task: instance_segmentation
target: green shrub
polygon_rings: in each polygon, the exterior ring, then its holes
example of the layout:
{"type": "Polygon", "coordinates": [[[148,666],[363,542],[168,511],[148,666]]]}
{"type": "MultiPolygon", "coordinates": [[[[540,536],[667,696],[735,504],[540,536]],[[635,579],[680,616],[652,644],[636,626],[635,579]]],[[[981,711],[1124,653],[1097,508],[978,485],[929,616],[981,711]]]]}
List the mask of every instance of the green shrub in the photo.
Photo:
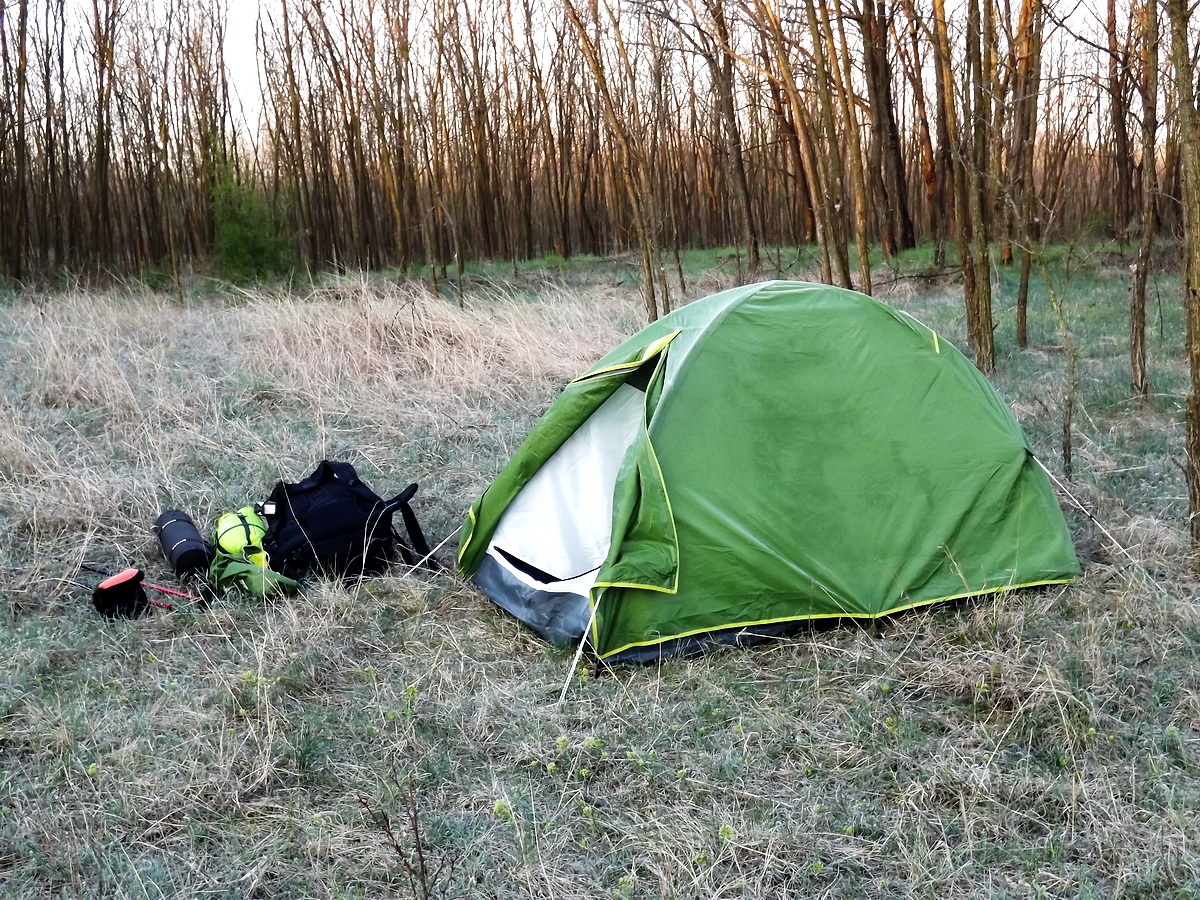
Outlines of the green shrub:
{"type": "Polygon", "coordinates": [[[286,275],[294,268],[296,256],[293,236],[289,227],[271,201],[251,187],[227,177],[219,181],[214,189],[215,259],[219,271],[226,277],[237,281],[255,280],[286,275]]]}

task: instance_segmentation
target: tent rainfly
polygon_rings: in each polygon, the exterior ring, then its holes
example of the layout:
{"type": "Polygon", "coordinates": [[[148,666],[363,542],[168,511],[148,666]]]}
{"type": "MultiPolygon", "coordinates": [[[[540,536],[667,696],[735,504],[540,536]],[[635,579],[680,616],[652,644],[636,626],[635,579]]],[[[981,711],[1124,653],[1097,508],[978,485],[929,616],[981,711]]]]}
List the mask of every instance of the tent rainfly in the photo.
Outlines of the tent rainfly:
{"type": "Polygon", "coordinates": [[[563,391],[468,514],[458,565],[495,602],[550,640],[567,644],[585,638],[598,658],[639,661],[785,631],[804,620],[840,617],[872,619],[920,606],[1016,588],[1070,582],[1079,566],[1061,510],[1012,413],[989,383],[958,350],[908,315],[856,292],[823,285],[776,281],[726,290],[673,312],[624,341],[563,391]]]}

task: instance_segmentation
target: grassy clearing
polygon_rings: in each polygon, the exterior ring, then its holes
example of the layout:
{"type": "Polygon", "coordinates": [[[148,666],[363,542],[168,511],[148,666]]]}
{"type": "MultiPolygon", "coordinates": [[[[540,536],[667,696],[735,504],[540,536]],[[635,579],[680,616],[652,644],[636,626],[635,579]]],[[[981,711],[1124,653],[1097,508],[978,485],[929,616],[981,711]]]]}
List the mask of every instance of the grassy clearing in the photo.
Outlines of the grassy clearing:
{"type": "MultiPolygon", "coordinates": [[[[419,284],[352,278],[293,293],[265,289],[214,293],[180,308],[170,296],[143,292],[61,293],[0,304],[0,557],[6,613],[0,639],[0,892],[7,896],[196,897],[1187,897],[1200,895],[1197,662],[1200,634],[1184,521],[1179,402],[1183,379],[1176,287],[1162,284],[1162,328],[1151,335],[1155,401],[1144,409],[1127,402],[1123,353],[1127,273],[1092,262],[1073,273],[1065,294],[1082,360],[1076,492],[1137,560],[1126,560],[1082,514],[1070,516],[1086,571],[1080,584],[903,614],[872,632],[841,624],[754,649],[609,672],[580,671],[563,704],[556,703],[570,654],[543,645],[467,586],[447,577],[390,575],[353,587],[318,583],[303,597],[261,605],[244,599],[107,625],[91,615],[86,591],[68,584],[79,561],[138,565],[170,584],[148,526],[163,506],[179,504],[204,523],[306,472],[323,456],[350,459],[381,493],[421,480],[417,506],[433,538],[444,539],[560,386],[640,321],[636,287],[609,272],[474,275],[462,297],[431,298],[419,284]]],[[[1056,459],[1063,363],[1043,293],[1033,297],[1032,350],[1012,347],[1010,273],[1001,272],[998,386],[1052,468],[1056,459]]],[[[963,345],[961,298],[956,286],[899,278],[886,296],[963,345]]]]}

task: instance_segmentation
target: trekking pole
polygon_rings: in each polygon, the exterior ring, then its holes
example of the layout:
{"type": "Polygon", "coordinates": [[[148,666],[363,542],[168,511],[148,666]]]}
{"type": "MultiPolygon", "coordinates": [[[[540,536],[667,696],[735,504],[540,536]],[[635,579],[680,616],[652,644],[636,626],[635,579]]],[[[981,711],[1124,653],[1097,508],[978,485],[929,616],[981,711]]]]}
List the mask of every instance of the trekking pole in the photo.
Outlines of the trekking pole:
{"type": "MultiPolygon", "coordinates": [[[[142,584],[146,587],[160,592],[166,594],[183,598],[195,602],[196,598],[192,595],[184,592],[163,586],[143,581],[142,584]]],[[[85,563],[81,563],[80,568],[89,571],[107,576],[113,576],[112,572],[102,567],[85,563]]],[[[156,605],[162,605],[160,602],[150,601],[156,605]]]]}

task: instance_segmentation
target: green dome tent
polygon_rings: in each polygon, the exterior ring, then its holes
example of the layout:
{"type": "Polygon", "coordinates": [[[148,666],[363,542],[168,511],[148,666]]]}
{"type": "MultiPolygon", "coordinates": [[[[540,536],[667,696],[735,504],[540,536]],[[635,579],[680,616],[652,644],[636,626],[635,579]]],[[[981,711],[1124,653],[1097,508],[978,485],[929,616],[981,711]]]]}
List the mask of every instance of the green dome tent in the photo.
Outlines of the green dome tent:
{"type": "Polygon", "coordinates": [[[498,604],[554,642],[575,642],[586,634],[592,651],[602,659],[645,659],[756,635],[781,633],[803,620],[837,617],[872,619],[926,604],[1023,587],[1070,582],[1079,569],[1063,514],[1014,417],[985,378],[955,348],[907,315],[856,292],[822,285],[773,281],[727,290],[673,312],[626,340],[565,389],[468,514],[458,565],[498,604]]]}

